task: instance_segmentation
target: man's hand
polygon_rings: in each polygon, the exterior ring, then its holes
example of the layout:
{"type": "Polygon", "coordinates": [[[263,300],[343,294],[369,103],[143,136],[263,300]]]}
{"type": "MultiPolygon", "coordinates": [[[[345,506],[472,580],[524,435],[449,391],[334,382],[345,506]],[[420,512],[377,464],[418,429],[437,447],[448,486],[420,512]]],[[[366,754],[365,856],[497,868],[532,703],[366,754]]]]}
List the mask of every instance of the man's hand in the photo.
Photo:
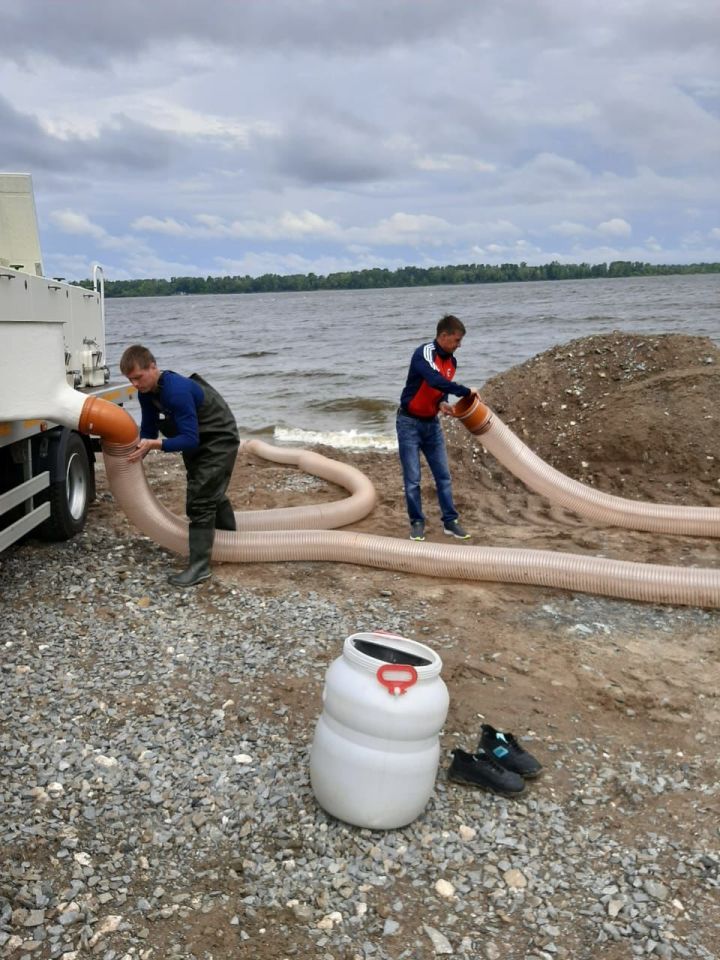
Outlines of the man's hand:
{"type": "MultiPolygon", "coordinates": [[[[454,406],[446,402],[441,402],[439,405],[439,411],[446,415],[454,415],[454,406]]],[[[481,397],[477,388],[469,388],[470,391],[467,397],[473,397],[481,401],[481,397]]]]}
{"type": "Polygon", "coordinates": [[[160,439],[140,439],[137,446],[127,457],[128,462],[136,462],[144,459],[149,452],[154,449],[160,450],[162,442],[160,439]]]}

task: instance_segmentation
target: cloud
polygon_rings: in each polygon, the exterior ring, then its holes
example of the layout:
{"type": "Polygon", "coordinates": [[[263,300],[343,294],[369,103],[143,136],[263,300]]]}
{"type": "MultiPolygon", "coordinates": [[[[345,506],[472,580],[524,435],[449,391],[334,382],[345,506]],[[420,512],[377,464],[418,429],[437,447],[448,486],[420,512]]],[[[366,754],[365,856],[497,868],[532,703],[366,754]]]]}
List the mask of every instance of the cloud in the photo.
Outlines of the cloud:
{"type": "Polygon", "coordinates": [[[255,138],[272,138],[279,133],[276,124],[260,118],[238,119],[193,109],[174,103],[166,98],[154,96],[142,98],[142,109],[149,125],[153,130],[164,131],[175,138],[182,136],[191,139],[214,139],[243,147],[249,147],[255,138]]]}
{"type": "Polygon", "coordinates": [[[307,184],[360,184],[397,177],[403,172],[407,159],[407,143],[387,135],[382,127],[368,120],[361,120],[333,104],[327,97],[315,97],[302,103],[302,119],[290,119],[283,130],[272,139],[267,139],[262,146],[262,157],[273,170],[282,176],[307,184]]]}
{"type": "Polygon", "coordinates": [[[453,225],[443,218],[422,214],[413,214],[397,212],[382,220],[374,227],[350,229],[349,235],[354,241],[372,245],[392,245],[422,242],[433,244],[438,244],[446,240],[454,231],[453,225]]]}
{"type": "Polygon", "coordinates": [[[629,236],[632,232],[632,227],[625,219],[615,217],[599,224],[597,228],[599,233],[609,236],[622,237],[629,236]]]}
{"type": "Polygon", "coordinates": [[[432,171],[462,171],[484,173],[493,173],[496,169],[495,165],[475,158],[458,154],[438,154],[436,155],[425,155],[416,159],[414,163],[419,170],[432,171]]]}
{"type": "Polygon", "coordinates": [[[496,237],[515,237],[523,231],[508,220],[481,223],[464,221],[453,223],[433,215],[396,212],[380,221],[363,226],[345,226],[307,210],[296,213],[287,210],[277,217],[261,220],[252,219],[229,221],[217,215],[197,214],[192,223],[182,222],[170,217],[161,218],[145,215],[134,220],[131,227],[139,232],[207,241],[220,238],[232,239],[278,241],[298,240],[315,242],[333,240],[343,244],[347,248],[370,250],[377,247],[422,244],[434,246],[480,235],[496,237]]]}
{"type": "Polygon", "coordinates": [[[162,219],[152,216],[140,216],[132,222],[132,228],[137,231],[144,232],[164,234],[170,236],[181,237],[188,237],[192,235],[192,228],[185,224],[179,222],[173,218],[169,217],[162,219]]]}
{"type": "Polygon", "coordinates": [[[262,221],[258,220],[247,220],[227,221],[218,216],[209,214],[196,214],[193,224],[179,222],[169,217],[162,219],[150,216],[143,216],[136,219],[131,226],[137,231],[193,238],[206,238],[278,239],[337,236],[339,232],[337,224],[305,209],[299,213],[285,212],[278,217],[262,221]]]}
{"type": "Polygon", "coordinates": [[[548,227],[548,232],[567,237],[576,237],[586,235],[592,232],[590,228],[583,224],[565,220],[556,224],[550,224],[548,227]]]}
{"type": "Polygon", "coordinates": [[[99,239],[105,238],[107,234],[103,228],[91,222],[85,214],[70,210],[60,210],[52,213],[52,221],[61,231],[72,234],[84,235],[99,239]]]}
{"type": "Polygon", "coordinates": [[[92,68],[101,68],[109,58],[136,57],[159,43],[204,42],[234,50],[285,49],[309,49],[324,53],[385,48],[455,32],[467,23],[478,22],[478,13],[474,0],[457,0],[449,6],[432,2],[419,4],[414,0],[393,0],[392,5],[372,0],[346,0],[341,4],[326,0],[314,0],[310,4],[296,0],[275,0],[271,3],[223,4],[209,16],[206,6],[180,3],[175,0],[126,0],[122,6],[107,5],[100,12],[93,0],[74,0],[70,3],[48,3],[43,0],[28,0],[4,11],[0,49],[5,55],[22,61],[30,52],[92,68]]]}
{"type": "Polygon", "coordinates": [[[58,228],[61,233],[91,238],[100,248],[124,252],[129,256],[147,256],[152,254],[149,248],[132,235],[114,236],[109,233],[101,226],[92,222],[86,214],[68,209],[54,211],[50,216],[51,222],[58,228]]]}
{"type": "Polygon", "coordinates": [[[77,173],[82,170],[119,170],[129,173],[140,171],[151,172],[166,168],[170,163],[174,138],[127,117],[119,115],[107,118],[93,135],[80,134],[65,126],[59,125],[58,132],[49,131],[38,118],[15,109],[0,95],[0,125],[3,130],[3,166],[7,169],[15,168],[77,173]]]}

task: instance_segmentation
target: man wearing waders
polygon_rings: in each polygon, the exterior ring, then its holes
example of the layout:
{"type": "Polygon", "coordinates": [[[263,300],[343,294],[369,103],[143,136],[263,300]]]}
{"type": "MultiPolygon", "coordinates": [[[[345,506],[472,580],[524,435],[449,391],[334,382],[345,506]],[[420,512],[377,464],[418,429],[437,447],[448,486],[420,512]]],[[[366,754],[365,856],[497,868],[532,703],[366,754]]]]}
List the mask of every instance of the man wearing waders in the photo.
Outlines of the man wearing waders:
{"type": "Polygon", "coordinates": [[[185,570],[168,578],[172,584],[184,587],[194,585],[210,577],[210,558],[216,530],[236,530],[234,512],[226,494],[239,446],[239,436],[236,422],[227,404],[217,391],[195,373],[188,378],[169,370],[159,371],[153,354],[143,345],[132,345],[125,350],[120,361],[120,370],[138,391],[142,416],[139,443],[127,458],[131,462],[142,460],[151,449],[182,453],[187,476],[186,511],[189,521],[189,565],[185,570]]]}

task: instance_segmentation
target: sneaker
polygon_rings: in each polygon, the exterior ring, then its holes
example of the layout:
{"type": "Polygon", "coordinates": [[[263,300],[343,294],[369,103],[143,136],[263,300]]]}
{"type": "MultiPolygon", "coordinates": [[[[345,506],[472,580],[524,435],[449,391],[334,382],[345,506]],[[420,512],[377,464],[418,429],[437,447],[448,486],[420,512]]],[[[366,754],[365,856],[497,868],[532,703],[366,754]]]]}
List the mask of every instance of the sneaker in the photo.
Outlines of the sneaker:
{"type": "Polygon", "coordinates": [[[409,539],[417,541],[425,541],[425,526],[423,521],[415,521],[411,523],[409,539]]]}
{"type": "Polygon", "coordinates": [[[458,520],[455,520],[444,524],[444,534],[463,540],[470,539],[470,535],[461,525],[458,520]]]}
{"type": "Polygon", "coordinates": [[[454,781],[477,786],[505,796],[515,796],[521,794],[525,788],[525,783],[521,776],[507,769],[495,760],[491,754],[481,750],[475,754],[471,754],[461,749],[454,749],[453,754],[453,759],[448,771],[448,778],[454,781]]]}
{"type": "Polygon", "coordinates": [[[511,733],[502,732],[497,730],[488,724],[483,724],[481,738],[477,748],[483,750],[492,755],[496,761],[507,770],[529,779],[537,777],[542,770],[542,765],[538,760],[522,747],[511,733]]]}

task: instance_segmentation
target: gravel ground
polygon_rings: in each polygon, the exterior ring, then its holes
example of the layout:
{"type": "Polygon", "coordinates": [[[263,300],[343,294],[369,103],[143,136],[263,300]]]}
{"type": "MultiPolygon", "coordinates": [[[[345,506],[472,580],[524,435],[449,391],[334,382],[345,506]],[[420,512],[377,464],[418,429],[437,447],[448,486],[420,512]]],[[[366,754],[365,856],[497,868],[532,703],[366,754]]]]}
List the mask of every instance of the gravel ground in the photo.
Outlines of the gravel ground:
{"type": "MultiPolygon", "coordinates": [[[[697,755],[635,744],[631,751],[613,750],[583,734],[563,739],[543,731],[526,744],[545,764],[546,774],[515,802],[449,783],[441,771],[435,795],[423,816],[403,830],[375,833],[342,825],[319,810],[310,791],[307,760],[324,674],[348,634],[380,625],[402,633],[418,618],[386,590],[374,600],[332,599],[281,580],[273,591],[243,588],[218,576],[201,588],[182,594],[167,590],[167,555],[139,535],[126,537],[100,526],[63,545],[24,544],[0,559],[0,580],[5,612],[0,629],[2,649],[0,955],[21,958],[284,958],[422,958],[446,955],[495,958],[685,957],[711,959],[720,953],[718,773],[699,730],[697,755]]],[[[539,602],[527,616],[562,618],[567,602],[554,610],[539,602]]],[[[718,629],[717,614],[703,614],[697,629],[718,629]]]]}

